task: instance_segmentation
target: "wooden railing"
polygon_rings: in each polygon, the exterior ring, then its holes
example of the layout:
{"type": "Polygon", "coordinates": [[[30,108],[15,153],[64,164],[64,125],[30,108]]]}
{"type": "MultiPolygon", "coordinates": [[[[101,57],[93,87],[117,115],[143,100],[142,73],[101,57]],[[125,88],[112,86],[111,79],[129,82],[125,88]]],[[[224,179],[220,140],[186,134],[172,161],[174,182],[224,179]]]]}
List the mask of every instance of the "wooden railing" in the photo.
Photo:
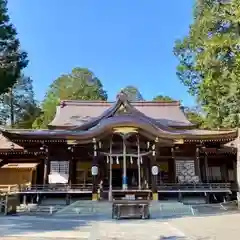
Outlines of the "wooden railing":
{"type": "MultiPolygon", "coordinates": [[[[92,191],[92,184],[71,184],[73,185],[65,184],[46,184],[44,185],[0,185],[0,194],[2,194],[24,192],[34,193],[35,192],[71,192],[92,191]]],[[[220,190],[218,191],[225,190],[223,191],[230,190],[234,190],[231,183],[199,183],[191,184],[169,183],[163,183],[157,185],[157,190],[160,191],[187,191],[191,192],[196,191],[211,191],[211,190],[215,191],[220,190]]],[[[129,186],[127,190],[139,190],[137,186],[129,186]]],[[[140,190],[151,190],[151,185],[147,188],[143,188],[140,190]]],[[[113,190],[121,190],[121,187],[113,187],[113,190]]],[[[106,185],[103,189],[104,191],[108,191],[109,189],[106,185]]]]}
{"type": "Polygon", "coordinates": [[[91,191],[92,189],[92,184],[74,184],[70,185],[66,184],[46,184],[44,185],[39,185],[23,186],[19,186],[19,192],[60,192],[77,191],[91,191]]]}
{"type": "Polygon", "coordinates": [[[165,183],[157,186],[157,189],[160,190],[180,190],[178,191],[185,190],[193,191],[196,190],[224,190],[231,189],[231,184],[229,183],[197,183],[189,184],[171,183],[165,183]]]}
{"type": "Polygon", "coordinates": [[[17,184],[13,184],[15,185],[0,185],[0,194],[2,195],[11,193],[15,193],[18,192],[19,189],[17,184]]]}
{"type": "MultiPolygon", "coordinates": [[[[221,189],[225,190],[232,189],[232,184],[228,183],[193,183],[189,184],[171,183],[158,183],[157,185],[157,189],[161,191],[161,190],[172,191],[176,191],[187,190],[191,191],[198,190],[205,190],[203,189],[210,190],[217,190],[215,189],[221,190],[221,189]]],[[[138,186],[128,186],[128,190],[139,190],[138,186]]],[[[151,185],[147,187],[142,187],[141,190],[152,190],[151,185]]],[[[123,188],[120,186],[118,187],[114,187],[111,189],[116,190],[120,190],[123,188]]],[[[104,186],[103,190],[108,192],[109,188],[108,186],[104,186]]]]}

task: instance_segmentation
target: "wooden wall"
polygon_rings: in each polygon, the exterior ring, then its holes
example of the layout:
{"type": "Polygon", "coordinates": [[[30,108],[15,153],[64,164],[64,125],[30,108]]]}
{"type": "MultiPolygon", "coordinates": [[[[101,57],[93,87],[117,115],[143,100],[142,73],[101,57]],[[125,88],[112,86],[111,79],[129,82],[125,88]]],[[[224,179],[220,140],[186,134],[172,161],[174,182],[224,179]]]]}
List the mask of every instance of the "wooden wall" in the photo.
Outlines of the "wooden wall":
{"type": "Polygon", "coordinates": [[[14,168],[0,168],[0,185],[6,185],[23,184],[27,184],[32,183],[33,170],[31,169],[25,169],[18,168],[20,169],[14,168]]]}

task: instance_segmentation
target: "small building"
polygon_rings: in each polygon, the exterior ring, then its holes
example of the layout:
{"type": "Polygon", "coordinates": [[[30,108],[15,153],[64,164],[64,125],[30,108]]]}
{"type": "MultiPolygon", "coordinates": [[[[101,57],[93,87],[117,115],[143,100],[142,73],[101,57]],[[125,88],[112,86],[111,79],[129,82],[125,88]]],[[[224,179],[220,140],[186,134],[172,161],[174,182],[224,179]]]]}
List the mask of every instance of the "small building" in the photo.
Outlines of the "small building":
{"type": "Polygon", "coordinates": [[[49,124],[49,129],[44,130],[2,129],[2,138],[12,142],[9,150],[5,152],[2,143],[1,152],[2,158],[0,172],[0,184],[20,184],[19,193],[47,193],[52,194],[65,193],[70,195],[88,193],[95,199],[98,197],[97,193],[99,189],[104,193],[101,197],[111,199],[118,193],[134,195],[147,192],[152,199],[158,199],[170,193],[184,194],[207,193],[220,193],[224,196],[238,191],[237,184],[237,156],[236,139],[238,139],[238,129],[220,131],[200,130],[186,118],[179,102],[155,102],[151,101],[129,102],[125,94],[120,91],[115,102],[95,101],[82,101],[68,100],[64,101],[57,107],[55,119],[49,124]]]}

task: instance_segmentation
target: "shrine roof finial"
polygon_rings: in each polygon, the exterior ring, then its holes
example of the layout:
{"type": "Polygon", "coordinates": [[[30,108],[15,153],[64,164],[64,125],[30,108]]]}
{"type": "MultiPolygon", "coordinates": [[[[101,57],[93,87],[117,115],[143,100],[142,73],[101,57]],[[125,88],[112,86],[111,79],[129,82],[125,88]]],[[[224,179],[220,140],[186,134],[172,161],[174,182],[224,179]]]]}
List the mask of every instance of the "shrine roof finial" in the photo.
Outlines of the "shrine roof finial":
{"type": "Polygon", "coordinates": [[[125,94],[123,87],[118,94],[117,96],[117,100],[118,99],[122,101],[124,101],[128,100],[128,97],[126,93],[125,94]]]}

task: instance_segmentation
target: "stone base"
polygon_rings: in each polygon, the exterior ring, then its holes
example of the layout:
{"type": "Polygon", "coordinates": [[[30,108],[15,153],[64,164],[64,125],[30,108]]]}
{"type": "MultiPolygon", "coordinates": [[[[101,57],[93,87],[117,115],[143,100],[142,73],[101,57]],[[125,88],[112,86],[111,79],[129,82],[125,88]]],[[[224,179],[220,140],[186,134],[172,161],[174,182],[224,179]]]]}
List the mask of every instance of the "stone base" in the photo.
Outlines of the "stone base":
{"type": "Polygon", "coordinates": [[[153,193],[152,196],[152,200],[157,201],[158,201],[158,193],[153,193]]]}
{"type": "Polygon", "coordinates": [[[92,193],[92,201],[98,201],[98,194],[96,193],[92,193]]]}
{"type": "Polygon", "coordinates": [[[240,208],[240,192],[238,190],[237,195],[237,204],[239,210],[240,208]]]}

